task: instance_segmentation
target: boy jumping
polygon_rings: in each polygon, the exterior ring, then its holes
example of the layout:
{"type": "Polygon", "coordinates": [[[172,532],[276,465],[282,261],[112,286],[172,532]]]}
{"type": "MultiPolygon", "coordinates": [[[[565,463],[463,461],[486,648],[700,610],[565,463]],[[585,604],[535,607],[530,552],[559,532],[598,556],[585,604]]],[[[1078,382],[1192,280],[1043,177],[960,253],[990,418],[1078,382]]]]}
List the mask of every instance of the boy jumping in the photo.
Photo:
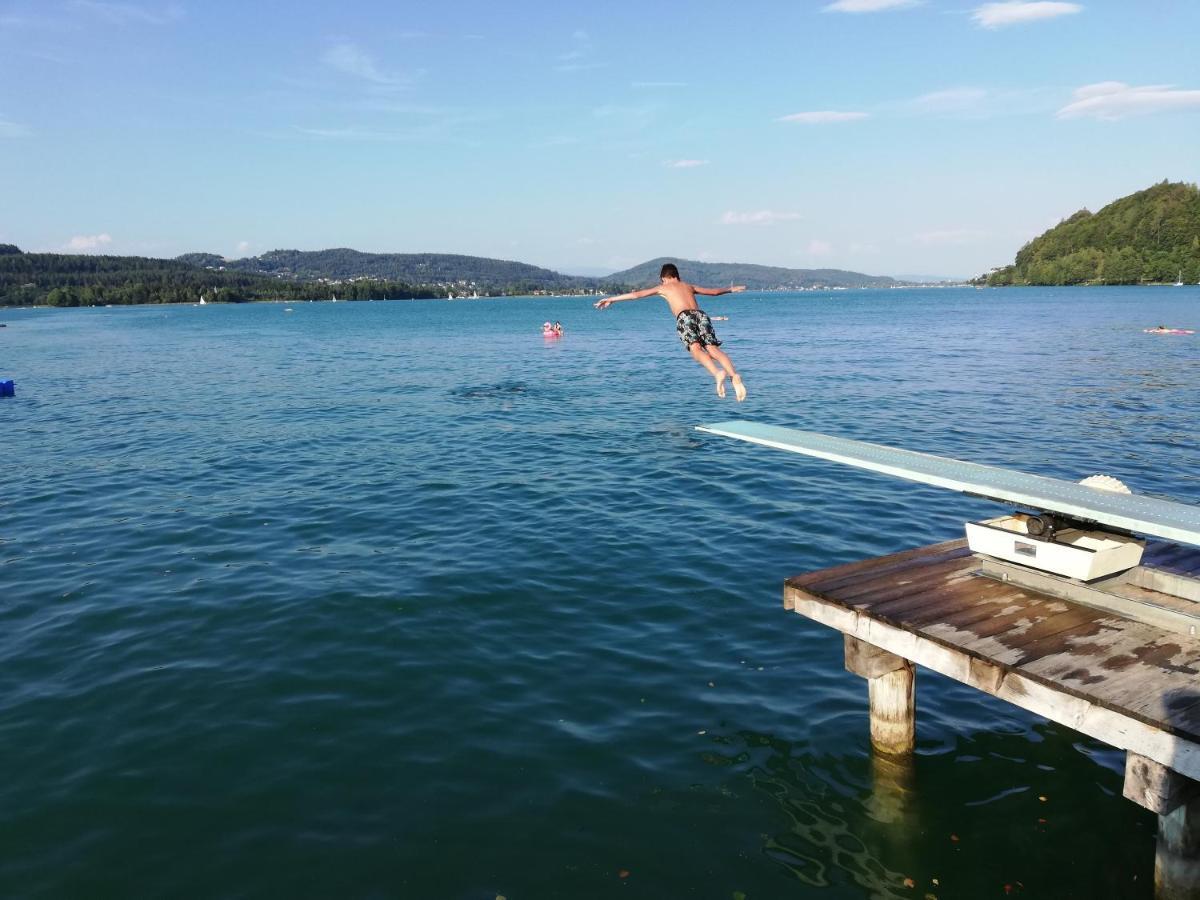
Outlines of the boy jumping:
{"type": "Polygon", "coordinates": [[[726,397],[725,382],[727,376],[732,382],[738,402],[745,400],[747,391],[731,360],[720,348],[722,342],[717,339],[708,315],[699,308],[695,298],[696,294],[715,296],[727,293],[745,291],[744,285],[716,289],[697,286],[681,281],[676,265],[668,263],[662,266],[659,286],[603,299],[594,304],[597,309],[605,309],[617,301],[641,299],[658,293],[664,298],[675,316],[678,336],[693,358],[713,375],[716,383],[716,392],[719,397],[726,397]]]}

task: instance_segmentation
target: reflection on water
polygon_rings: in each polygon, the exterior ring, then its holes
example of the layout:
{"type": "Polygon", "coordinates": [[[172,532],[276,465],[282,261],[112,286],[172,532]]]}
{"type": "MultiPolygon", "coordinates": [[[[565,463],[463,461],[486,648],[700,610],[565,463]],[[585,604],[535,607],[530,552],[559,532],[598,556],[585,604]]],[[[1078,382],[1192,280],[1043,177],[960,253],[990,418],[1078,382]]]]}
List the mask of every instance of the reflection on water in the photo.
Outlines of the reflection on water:
{"type": "Polygon", "coordinates": [[[1138,492],[1200,502],[1194,423],[1200,420],[1199,344],[1141,334],[1146,325],[1196,316],[1196,290],[869,291],[719,298],[722,333],[752,392],[744,405],[718,400],[654,300],[599,315],[585,298],[442,302],[233,306],[6,312],[0,376],[17,381],[18,398],[0,400],[0,444],[7,468],[0,503],[0,744],[8,777],[0,789],[0,896],[199,896],[628,897],[988,897],[1019,889],[1035,897],[1149,897],[1155,818],[1121,798],[1121,760],[1101,746],[949,681],[922,672],[912,770],[871,760],[863,680],[845,672],[838,635],[779,608],[782,580],[800,572],[959,536],[963,521],[995,513],[988,502],[696,433],[693,425],[741,417],[1057,476],[1116,475],[1138,492]],[[550,350],[536,330],[548,318],[568,328],[550,350]]]}

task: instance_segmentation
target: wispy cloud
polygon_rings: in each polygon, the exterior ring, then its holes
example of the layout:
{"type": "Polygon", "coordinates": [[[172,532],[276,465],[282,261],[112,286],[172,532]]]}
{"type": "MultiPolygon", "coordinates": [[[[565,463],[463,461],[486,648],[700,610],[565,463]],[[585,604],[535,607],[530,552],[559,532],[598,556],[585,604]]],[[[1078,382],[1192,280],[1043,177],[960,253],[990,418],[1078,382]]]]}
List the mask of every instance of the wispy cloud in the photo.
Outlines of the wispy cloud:
{"type": "Polygon", "coordinates": [[[322,140],[350,142],[399,142],[436,140],[445,136],[438,126],[422,126],[405,129],[379,129],[354,126],[332,127],[328,128],[296,126],[293,131],[303,136],[322,140]]]}
{"type": "Polygon", "coordinates": [[[999,116],[1046,114],[1061,106],[1061,93],[1055,89],[1042,87],[1013,89],[970,86],[959,86],[930,92],[885,106],[886,110],[905,116],[927,116],[969,119],[984,119],[999,116]]]}
{"type": "Polygon", "coordinates": [[[978,25],[984,28],[994,29],[1011,25],[1043,20],[1081,12],[1084,8],[1081,4],[1069,2],[1050,2],[1043,0],[1032,2],[1025,0],[1006,0],[1006,2],[995,2],[985,3],[975,9],[971,16],[978,25]]]}
{"type": "Polygon", "coordinates": [[[727,225],[772,225],[779,222],[797,220],[803,217],[797,212],[768,210],[741,212],[729,210],[720,217],[720,224],[727,225]]]}
{"type": "Polygon", "coordinates": [[[912,240],[919,244],[927,246],[959,246],[974,243],[988,236],[986,232],[973,229],[959,228],[921,232],[913,235],[912,240]]]}
{"type": "Polygon", "coordinates": [[[792,122],[804,124],[820,124],[853,121],[867,118],[869,114],[865,112],[849,111],[819,110],[821,111],[809,111],[796,113],[780,117],[777,121],[786,122],[792,122]]]}
{"type": "Polygon", "coordinates": [[[1092,117],[1098,119],[1112,121],[1131,116],[1175,111],[1200,110],[1200,90],[1179,90],[1170,85],[1155,85],[1134,87],[1121,82],[1112,81],[1083,86],[1074,91],[1074,101],[1058,111],[1058,118],[1092,117]]]}
{"type": "Polygon", "coordinates": [[[833,248],[832,244],[823,240],[815,239],[810,241],[807,250],[808,254],[812,256],[825,256],[829,255],[833,252],[833,248]]]}
{"type": "Polygon", "coordinates": [[[691,159],[679,159],[677,160],[668,161],[664,164],[669,168],[680,169],[694,168],[709,165],[709,160],[691,159]]]}
{"type": "Polygon", "coordinates": [[[28,137],[32,135],[32,130],[26,125],[11,121],[0,115],[0,139],[15,139],[28,137]]]}
{"type": "Polygon", "coordinates": [[[38,15],[31,15],[23,13],[5,13],[0,15],[0,28],[16,29],[27,28],[58,29],[65,27],[64,21],[57,17],[38,15]]]}
{"type": "Polygon", "coordinates": [[[925,93],[911,100],[907,104],[912,111],[932,114],[949,113],[959,113],[978,109],[988,96],[988,91],[974,87],[959,87],[925,93]]]}
{"type": "Polygon", "coordinates": [[[96,235],[80,235],[72,237],[62,249],[70,252],[88,253],[102,248],[112,243],[112,238],[107,232],[96,235]]]}
{"type": "Polygon", "coordinates": [[[238,243],[236,247],[236,253],[241,257],[247,256],[252,246],[250,242],[243,240],[238,243]]]}
{"type": "Polygon", "coordinates": [[[826,12],[865,13],[899,9],[918,5],[919,0],[837,0],[822,8],[826,12]]]}
{"type": "Polygon", "coordinates": [[[322,60],[325,64],[338,71],[380,86],[397,86],[405,83],[405,79],[397,75],[382,70],[371,55],[352,42],[343,40],[336,43],[323,54],[322,60]]]}
{"type": "Polygon", "coordinates": [[[556,135],[532,142],[529,146],[534,149],[541,149],[557,147],[570,146],[581,143],[581,139],[577,136],[571,135],[556,135]]]}
{"type": "Polygon", "coordinates": [[[577,29],[571,34],[571,46],[556,55],[557,63],[554,67],[556,71],[565,72],[583,71],[603,67],[603,63],[592,60],[593,48],[589,34],[585,30],[577,29]]]}
{"type": "Polygon", "coordinates": [[[592,115],[596,118],[610,120],[640,122],[647,120],[655,114],[657,107],[650,102],[636,104],[606,104],[592,109],[592,115]]]}
{"type": "Polygon", "coordinates": [[[179,21],[184,17],[183,7],[177,3],[170,3],[160,6],[153,7],[121,2],[101,2],[101,0],[71,0],[69,7],[90,13],[111,23],[121,25],[132,23],[156,25],[164,25],[179,21]]]}

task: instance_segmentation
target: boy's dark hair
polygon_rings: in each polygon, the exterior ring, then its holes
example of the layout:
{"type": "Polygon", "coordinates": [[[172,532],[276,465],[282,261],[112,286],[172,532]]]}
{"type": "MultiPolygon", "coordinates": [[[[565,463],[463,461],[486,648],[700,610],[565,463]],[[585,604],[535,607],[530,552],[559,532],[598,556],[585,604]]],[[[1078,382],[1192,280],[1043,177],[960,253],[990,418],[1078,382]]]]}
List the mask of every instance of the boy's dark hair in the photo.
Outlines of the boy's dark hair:
{"type": "Polygon", "coordinates": [[[660,273],[660,279],[669,277],[676,279],[680,278],[679,272],[676,266],[671,263],[667,263],[662,266],[660,273]]]}

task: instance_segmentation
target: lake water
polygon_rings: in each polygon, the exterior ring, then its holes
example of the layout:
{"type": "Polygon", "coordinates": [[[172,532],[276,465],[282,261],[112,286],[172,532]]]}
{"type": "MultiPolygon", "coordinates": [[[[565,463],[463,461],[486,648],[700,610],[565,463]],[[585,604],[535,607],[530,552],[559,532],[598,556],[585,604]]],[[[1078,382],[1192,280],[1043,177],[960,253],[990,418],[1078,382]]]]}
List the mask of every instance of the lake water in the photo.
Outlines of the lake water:
{"type": "Polygon", "coordinates": [[[1121,797],[1123,754],[923,670],[918,673],[918,752],[905,803],[879,787],[868,748],[865,683],[843,670],[840,636],[781,609],[783,579],[811,569],[960,536],[963,520],[997,514],[995,504],[694,432],[693,425],[742,417],[1066,478],[1113,473],[1139,492],[1200,503],[1200,337],[1143,335],[1144,326],[1200,326],[1200,288],[863,291],[724,297],[707,305],[751,392],[744,405],[714,397],[709,377],[683,352],[660,300],[594,311],[587,298],[134,308],[0,311],[0,378],[14,378],[18,397],[0,401],[0,765],[0,896],[15,897],[748,898],[1036,897],[1150,898],[1156,818],[1121,797]],[[541,338],[544,319],[564,321],[563,340],[541,338]]]}

